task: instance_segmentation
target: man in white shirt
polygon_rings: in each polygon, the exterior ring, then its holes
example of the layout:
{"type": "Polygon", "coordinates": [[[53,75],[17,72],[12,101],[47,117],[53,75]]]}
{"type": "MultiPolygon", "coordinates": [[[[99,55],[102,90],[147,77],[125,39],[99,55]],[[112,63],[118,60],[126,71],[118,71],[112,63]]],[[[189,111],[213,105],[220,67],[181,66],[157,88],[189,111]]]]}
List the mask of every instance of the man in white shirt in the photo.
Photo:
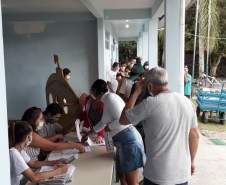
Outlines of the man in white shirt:
{"type": "Polygon", "coordinates": [[[142,85],[138,84],[135,91],[130,98],[125,107],[120,119],[120,123],[124,125],[131,123],[136,124],[143,121],[143,125],[145,134],[145,138],[147,161],[144,170],[144,185],[187,185],[190,177],[194,173],[195,167],[195,158],[198,146],[199,134],[197,126],[197,117],[192,105],[191,101],[182,95],[168,90],[168,75],[164,68],[156,67],[149,72],[146,79],[148,88],[153,97],[149,97],[136,106],[134,107],[136,101],[142,90],[142,85]]]}
{"type": "Polygon", "coordinates": [[[117,74],[119,70],[119,63],[116,62],[112,65],[112,69],[107,73],[107,82],[109,91],[113,93],[116,93],[118,86],[118,82],[116,78],[117,74]]]}

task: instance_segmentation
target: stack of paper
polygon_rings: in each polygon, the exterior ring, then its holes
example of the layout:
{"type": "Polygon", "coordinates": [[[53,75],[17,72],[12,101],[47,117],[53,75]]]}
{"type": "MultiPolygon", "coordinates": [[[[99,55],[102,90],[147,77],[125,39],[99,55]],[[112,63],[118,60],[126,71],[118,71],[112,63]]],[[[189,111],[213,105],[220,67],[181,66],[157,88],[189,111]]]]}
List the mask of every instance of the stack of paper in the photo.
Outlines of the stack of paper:
{"type": "Polygon", "coordinates": [[[73,158],[78,159],[78,155],[79,151],[76,149],[69,149],[65,150],[59,151],[54,151],[49,154],[48,159],[49,161],[56,160],[64,159],[68,159],[72,157],[75,157],[73,158]]]}
{"type": "MultiPolygon", "coordinates": [[[[76,168],[74,167],[76,166],[70,165],[69,166],[67,173],[53,177],[54,178],[50,178],[39,183],[41,185],[65,185],[68,181],[69,183],[74,173],[76,168]]],[[[54,167],[50,166],[45,166],[41,168],[40,172],[45,172],[49,171],[54,170],[54,167]]]]}

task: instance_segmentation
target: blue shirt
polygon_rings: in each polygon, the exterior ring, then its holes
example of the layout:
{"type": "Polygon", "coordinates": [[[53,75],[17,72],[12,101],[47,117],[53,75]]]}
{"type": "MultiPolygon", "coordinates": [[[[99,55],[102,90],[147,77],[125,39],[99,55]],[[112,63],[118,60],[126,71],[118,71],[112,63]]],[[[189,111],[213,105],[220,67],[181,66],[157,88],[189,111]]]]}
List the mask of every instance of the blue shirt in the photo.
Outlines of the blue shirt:
{"type": "Polygon", "coordinates": [[[189,95],[191,95],[191,90],[192,80],[192,76],[189,74],[187,74],[185,78],[184,90],[184,94],[187,95],[191,96],[189,95]]]}

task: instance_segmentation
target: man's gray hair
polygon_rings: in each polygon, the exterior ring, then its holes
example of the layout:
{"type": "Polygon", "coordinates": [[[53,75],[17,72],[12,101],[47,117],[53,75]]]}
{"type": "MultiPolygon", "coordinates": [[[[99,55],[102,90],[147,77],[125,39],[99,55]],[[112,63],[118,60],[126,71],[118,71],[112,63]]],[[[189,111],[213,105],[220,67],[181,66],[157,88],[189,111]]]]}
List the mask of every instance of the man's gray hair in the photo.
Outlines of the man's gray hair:
{"type": "Polygon", "coordinates": [[[146,83],[150,83],[149,82],[155,85],[160,85],[160,86],[168,84],[168,75],[167,71],[163,68],[159,67],[155,67],[151,69],[146,76],[146,83]]]}

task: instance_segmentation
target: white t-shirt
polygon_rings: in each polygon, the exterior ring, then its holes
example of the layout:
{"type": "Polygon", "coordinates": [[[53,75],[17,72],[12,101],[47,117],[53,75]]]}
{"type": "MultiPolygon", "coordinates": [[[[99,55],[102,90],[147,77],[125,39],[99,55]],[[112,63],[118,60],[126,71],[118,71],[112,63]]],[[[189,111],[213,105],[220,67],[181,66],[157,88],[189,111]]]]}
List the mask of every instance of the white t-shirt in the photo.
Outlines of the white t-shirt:
{"type": "Polygon", "coordinates": [[[121,86],[119,90],[119,93],[123,94],[126,98],[129,98],[131,93],[131,90],[133,85],[133,81],[127,78],[126,77],[123,81],[121,86]]]}
{"type": "Polygon", "coordinates": [[[126,112],[128,120],[132,123],[135,124],[143,121],[143,125],[145,134],[145,140],[147,160],[144,170],[144,176],[151,181],[157,184],[166,185],[171,185],[180,184],[188,181],[191,174],[191,162],[189,144],[189,133],[191,128],[197,128],[197,118],[191,102],[189,99],[177,93],[170,92],[168,93],[162,93],[154,97],[149,97],[136,106],[132,109],[126,112]]]}
{"type": "Polygon", "coordinates": [[[107,74],[107,81],[111,83],[111,89],[112,89],[114,93],[116,93],[118,86],[118,81],[116,79],[117,72],[115,72],[111,70],[111,72],[110,70],[107,74]]]}
{"type": "Polygon", "coordinates": [[[21,180],[22,174],[25,170],[29,169],[29,166],[26,164],[30,161],[30,157],[25,153],[27,152],[23,151],[20,152],[15,148],[14,147],[9,150],[10,158],[10,169],[11,181],[11,185],[19,185],[21,180]]]}
{"type": "Polygon", "coordinates": [[[124,101],[116,94],[112,93],[106,93],[102,98],[102,102],[104,103],[104,107],[103,114],[101,120],[94,128],[95,132],[99,132],[99,131],[107,126],[110,128],[110,136],[112,137],[129,126],[130,125],[121,125],[119,122],[120,117],[125,105],[124,101]]]}

